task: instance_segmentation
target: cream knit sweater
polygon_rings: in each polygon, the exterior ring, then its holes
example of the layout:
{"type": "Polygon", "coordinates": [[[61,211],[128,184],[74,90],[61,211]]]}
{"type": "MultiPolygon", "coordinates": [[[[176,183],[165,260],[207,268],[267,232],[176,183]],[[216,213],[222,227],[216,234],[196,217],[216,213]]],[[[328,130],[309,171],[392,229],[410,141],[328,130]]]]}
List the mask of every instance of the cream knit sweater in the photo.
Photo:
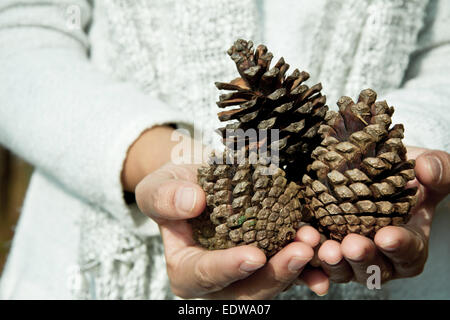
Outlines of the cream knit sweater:
{"type": "MultiPolygon", "coordinates": [[[[450,3],[445,0],[319,0],[247,1],[171,0],[37,1],[1,0],[0,8],[0,142],[36,166],[6,268],[1,280],[0,293],[1,298],[161,299],[173,297],[168,284],[162,247],[156,225],[124,202],[120,181],[120,172],[128,148],[141,132],[154,125],[171,122],[183,123],[205,131],[205,143],[216,145],[211,133],[217,126],[215,101],[218,94],[212,83],[236,77],[234,68],[224,51],[239,37],[265,43],[276,54],[282,54],[290,65],[309,71],[313,81],[321,81],[332,109],[340,94],[356,97],[360,89],[372,87],[397,110],[393,121],[405,123],[407,144],[449,150],[450,60],[450,3]],[[72,19],[80,9],[80,28],[76,28],[77,19],[72,19]]],[[[445,287],[445,265],[450,262],[450,251],[441,244],[449,241],[445,226],[450,220],[448,214],[438,214],[436,218],[441,221],[433,230],[429,263],[421,277],[391,282],[380,291],[372,291],[355,284],[333,286],[327,298],[395,298],[410,297],[431,298],[450,297],[450,290],[445,287]]],[[[293,288],[278,298],[306,299],[315,297],[304,288],[293,288]]]]}

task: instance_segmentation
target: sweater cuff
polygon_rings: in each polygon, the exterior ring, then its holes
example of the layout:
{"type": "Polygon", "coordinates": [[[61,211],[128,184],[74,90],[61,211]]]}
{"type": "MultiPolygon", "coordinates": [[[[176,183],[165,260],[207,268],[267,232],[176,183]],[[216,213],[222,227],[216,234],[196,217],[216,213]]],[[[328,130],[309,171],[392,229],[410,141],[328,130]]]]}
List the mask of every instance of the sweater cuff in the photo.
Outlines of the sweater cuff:
{"type": "Polygon", "coordinates": [[[175,123],[185,125],[182,118],[175,113],[170,111],[162,112],[160,107],[154,114],[146,108],[139,112],[134,111],[122,116],[117,124],[114,135],[110,137],[110,147],[105,149],[109,152],[104,156],[104,165],[100,190],[103,190],[103,199],[95,202],[104,204],[101,206],[114,217],[120,221],[124,226],[133,230],[140,235],[149,236],[160,233],[155,222],[140,212],[135,203],[127,203],[121,180],[122,170],[130,147],[143,132],[157,125],[166,125],[175,123]]]}

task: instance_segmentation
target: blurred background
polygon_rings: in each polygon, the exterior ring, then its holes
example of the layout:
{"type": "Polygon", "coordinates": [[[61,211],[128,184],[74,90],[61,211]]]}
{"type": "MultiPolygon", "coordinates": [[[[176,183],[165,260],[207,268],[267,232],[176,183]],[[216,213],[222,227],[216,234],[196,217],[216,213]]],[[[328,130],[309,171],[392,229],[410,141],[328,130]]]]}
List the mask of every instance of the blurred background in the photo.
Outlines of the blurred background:
{"type": "Polygon", "coordinates": [[[0,274],[1,274],[10,246],[14,231],[14,227],[18,219],[30,176],[32,171],[32,167],[22,160],[0,146],[0,274]]]}

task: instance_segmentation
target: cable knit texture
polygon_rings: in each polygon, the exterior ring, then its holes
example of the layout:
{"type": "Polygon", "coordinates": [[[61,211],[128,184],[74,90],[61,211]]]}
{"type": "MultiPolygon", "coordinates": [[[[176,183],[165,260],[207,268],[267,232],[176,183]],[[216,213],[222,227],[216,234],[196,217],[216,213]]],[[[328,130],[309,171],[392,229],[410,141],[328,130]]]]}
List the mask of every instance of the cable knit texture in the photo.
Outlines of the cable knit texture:
{"type": "MultiPolygon", "coordinates": [[[[30,17],[48,7],[37,1],[31,1],[35,6],[26,8],[17,1],[8,0],[0,12],[0,39],[11,44],[0,62],[0,82],[8,85],[15,94],[0,89],[0,97],[12,101],[0,116],[0,141],[33,163],[37,168],[2,282],[0,294],[5,297],[27,297],[24,288],[34,281],[20,275],[21,266],[30,262],[24,256],[30,242],[43,236],[31,228],[40,211],[78,231],[77,238],[66,238],[77,242],[77,247],[71,249],[58,274],[67,273],[68,291],[52,288],[40,296],[85,299],[174,299],[166,273],[163,247],[155,224],[141,215],[135,206],[126,206],[120,194],[120,170],[128,147],[142,131],[156,124],[171,122],[187,123],[203,134],[203,143],[219,146],[219,138],[213,132],[218,126],[216,101],[218,94],[213,81],[227,81],[238,76],[225,52],[236,38],[252,39],[257,43],[264,41],[275,54],[282,54],[291,65],[311,72],[312,82],[321,81],[332,109],[340,95],[356,96],[361,89],[372,87],[396,109],[394,121],[406,123],[406,143],[449,150],[448,113],[429,113],[430,101],[437,110],[446,111],[450,102],[449,82],[442,70],[450,71],[448,27],[450,8],[444,1],[402,0],[287,0],[281,1],[127,0],[96,1],[92,9],[87,1],[51,1],[57,9],[49,23],[52,30],[30,17]],[[66,31],[60,21],[66,5],[78,3],[86,14],[82,22],[87,29],[92,16],[88,39],[82,32],[66,31]],[[14,119],[19,111],[26,115],[29,100],[37,101],[33,113],[18,123],[23,136],[38,132],[42,135],[34,139],[16,138],[18,131],[2,119],[14,119]],[[40,59],[38,66],[28,62],[24,47],[16,47],[14,40],[21,37],[37,54],[31,59],[40,59]],[[45,125],[58,126],[61,134],[49,140],[45,125]],[[29,88],[28,100],[22,100],[17,88],[19,82],[29,88]],[[52,122],[37,123],[31,119],[42,113],[52,122]],[[13,31],[9,28],[22,23],[30,29],[13,31]],[[83,169],[69,170],[74,163],[82,164],[83,169]],[[58,216],[69,209],[74,217],[58,216]],[[41,147],[47,147],[48,157],[42,156],[41,147]],[[1,74],[12,74],[15,80],[4,78],[1,74]],[[65,108],[59,108],[59,101],[67,101],[65,108]],[[43,199],[54,201],[53,209],[43,199]],[[39,147],[29,152],[31,143],[39,147]],[[59,86],[58,96],[51,89],[59,86]],[[37,36],[42,43],[32,42],[37,36]],[[24,83],[20,77],[31,79],[24,83]],[[27,212],[35,210],[37,216],[27,212]]],[[[389,290],[369,290],[363,286],[352,283],[344,285],[333,285],[325,299],[384,299],[389,297],[389,290]]],[[[279,295],[279,299],[319,299],[305,287],[295,287],[279,295]]],[[[52,279],[44,277],[39,284],[45,287],[52,279]]],[[[60,261],[56,254],[53,262],[60,261]]]]}

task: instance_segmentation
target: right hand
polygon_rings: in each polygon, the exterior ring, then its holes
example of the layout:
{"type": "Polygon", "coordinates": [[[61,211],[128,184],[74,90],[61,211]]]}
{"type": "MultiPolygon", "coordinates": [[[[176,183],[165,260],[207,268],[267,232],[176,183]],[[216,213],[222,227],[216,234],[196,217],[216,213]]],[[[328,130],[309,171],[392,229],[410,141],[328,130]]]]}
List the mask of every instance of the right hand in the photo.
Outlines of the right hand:
{"type": "Polygon", "coordinates": [[[312,290],[321,296],[327,292],[329,283],[327,278],[322,274],[314,273],[302,278],[301,275],[304,268],[314,256],[314,251],[310,245],[301,241],[292,242],[267,261],[263,252],[256,247],[247,245],[223,250],[209,251],[198,246],[192,238],[191,225],[185,220],[200,215],[206,206],[204,190],[196,183],[198,166],[190,165],[177,165],[168,163],[144,178],[137,186],[135,191],[137,203],[141,211],[155,221],[159,226],[163,242],[168,273],[173,293],[178,296],[184,298],[231,299],[270,299],[290,286],[300,277],[312,290]]]}

